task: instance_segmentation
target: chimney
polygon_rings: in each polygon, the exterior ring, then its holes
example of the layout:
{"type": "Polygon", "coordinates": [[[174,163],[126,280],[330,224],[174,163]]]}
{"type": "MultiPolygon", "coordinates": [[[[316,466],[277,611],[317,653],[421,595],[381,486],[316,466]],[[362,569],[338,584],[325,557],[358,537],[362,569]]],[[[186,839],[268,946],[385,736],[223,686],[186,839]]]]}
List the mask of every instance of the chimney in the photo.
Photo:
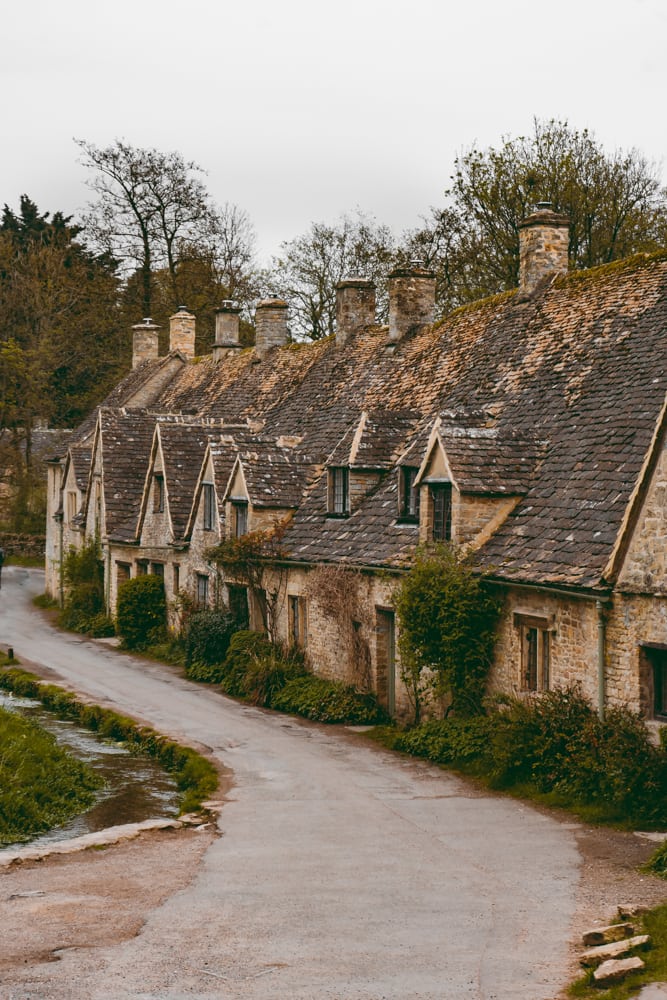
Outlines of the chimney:
{"type": "Polygon", "coordinates": [[[569,226],[568,216],[553,212],[551,202],[539,202],[534,212],[519,224],[520,257],[519,272],[519,290],[525,293],[533,291],[542,278],[552,274],[568,270],[569,226]]]}
{"type": "Polygon", "coordinates": [[[178,311],[170,317],[169,346],[169,351],[178,351],[187,358],[193,358],[195,354],[195,316],[189,312],[185,306],[179,306],[178,311]]]}
{"type": "Polygon", "coordinates": [[[273,298],[260,301],[257,305],[255,317],[256,333],[255,348],[258,358],[263,359],[272,348],[281,346],[287,343],[288,337],[287,321],[288,303],[281,299],[273,298]]]}
{"type": "Polygon", "coordinates": [[[132,369],[136,368],[143,362],[149,360],[156,360],[159,355],[159,345],[158,340],[160,327],[152,322],[152,318],[145,318],[142,323],[132,326],[133,338],[132,369]]]}
{"type": "Polygon", "coordinates": [[[229,354],[233,354],[242,348],[239,342],[239,316],[241,308],[237,303],[231,300],[224,300],[221,305],[216,311],[215,332],[215,342],[213,346],[213,361],[220,361],[229,354]]]}
{"type": "Polygon", "coordinates": [[[336,344],[340,346],[344,345],[348,339],[360,330],[375,323],[376,297],[376,290],[374,282],[368,279],[351,277],[342,281],[336,285],[336,344]]]}
{"type": "Polygon", "coordinates": [[[390,273],[388,281],[389,307],[389,342],[397,342],[413,327],[432,323],[435,315],[435,274],[415,261],[406,266],[397,268],[390,273]]]}

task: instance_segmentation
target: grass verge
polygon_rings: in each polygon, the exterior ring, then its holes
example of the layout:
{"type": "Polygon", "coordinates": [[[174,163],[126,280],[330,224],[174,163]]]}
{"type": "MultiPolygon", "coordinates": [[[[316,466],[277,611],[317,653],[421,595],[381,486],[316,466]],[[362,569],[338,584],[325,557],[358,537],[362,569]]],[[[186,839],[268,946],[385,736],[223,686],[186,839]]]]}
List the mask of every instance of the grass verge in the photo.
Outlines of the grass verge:
{"type": "Polygon", "coordinates": [[[74,720],[103,737],[126,743],[130,752],[147,753],[159,761],[164,768],[173,774],[180,794],[179,809],[181,813],[195,811],[218,787],[218,772],[208,760],[191,748],[182,746],[149,727],[141,726],[132,719],[102,707],[83,703],[71,693],[55,685],[43,683],[35,676],[15,666],[5,656],[0,658],[0,666],[6,666],[0,673],[0,687],[21,696],[37,699],[47,708],[62,717],[74,720]]]}
{"type": "Polygon", "coordinates": [[[607,989],[601,989],[594,985],[592,971],[588,972],[568,989],[569,996],[586,1000],[596,998],[606,1000],[628,1000],[638,994],[642,986],[657,982],[667,981],[667,903],[649,912],[640,918],[633,919],[638,934],[644,933],[650,935],[651,940],[649,949],[640,953],[645,965],[644,969],[629,975],[625,981],[607,989]]]}

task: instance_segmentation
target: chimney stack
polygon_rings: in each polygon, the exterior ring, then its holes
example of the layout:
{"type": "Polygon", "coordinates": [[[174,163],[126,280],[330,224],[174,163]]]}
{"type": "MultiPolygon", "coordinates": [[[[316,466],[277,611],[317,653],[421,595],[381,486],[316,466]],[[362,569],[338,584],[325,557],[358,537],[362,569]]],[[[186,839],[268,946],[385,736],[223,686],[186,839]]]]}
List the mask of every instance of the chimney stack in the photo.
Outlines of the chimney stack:
{"type": "Polygon", "coordinates": [[[260,301],[257,305],[255,317],[256,333],[255,348],[258,358],[263,359],[272,348],[281,346],[287,343],[288,337],[287,319],[288,305],[283,299],[273,298],[260,301]]]}
{"type": "Polygon", "coordinates": [[[528,293],[534,290],[538,283],[548,275],[568,270],[569,220],[568,216],[554,212],[550,202],[539,202],[534,212],[519,224],[520,257],[519,274],[519,287],[521,292],[528,293]]]}
{"type": "Polygon", "coordinates": [[[187,358],[193,358],[195,354],[195,316],[189,312],[185,306],[179,306],[178,311],[170,317],[169,351],[178,351],[187,358]]]}
{"type": "Polygon", "coordinates": [[[348,339],[360,330],[375,323],[376,297],[376,290],[374,282],[368,279],[356,277],[351,277],[341,281],[336,287],[336,344],[340,346],[344,345],[348,339]]]}
{"type": "Polygon", "coordinates": [[[215,334],[215,342],[213,348],[213,361],[219,361],[226,356],[242,349],[239,340],[239,328],[240,324],[239,317],[241,309],[239,304],[231,300],[224,300],[221,305],[216,311],[215,334]]]}
{"type": "Polygon", "coordinates": [[[145,318],[143,322],[132,327],[133,337],[132,369],[136,368],[144,361],[157,359],[159,355],[159,326],[153,323],[152,318],[145,318]]]}
{"type": "Polygon", "coordinates": [[[397,268],[390,273],[388,281],[389,307],[389,342],[398,342],[411,328],[432,323],[435,315],[435,276],[433,272],[421,266],[419,262],[411,262],[409,265],[397,268]]]}

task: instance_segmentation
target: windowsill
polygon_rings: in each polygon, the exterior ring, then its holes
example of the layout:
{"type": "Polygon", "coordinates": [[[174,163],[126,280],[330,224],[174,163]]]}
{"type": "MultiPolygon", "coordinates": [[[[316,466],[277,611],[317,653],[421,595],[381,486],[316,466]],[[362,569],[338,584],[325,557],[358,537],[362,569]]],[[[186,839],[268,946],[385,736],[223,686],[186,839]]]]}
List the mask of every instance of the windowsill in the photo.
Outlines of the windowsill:
{"type": "Polygon", "coordinates": [[[411,516],[399,516],[396,520],[395,524],[404,525],[412,525],[419,526],[419,518],[411,516]]]}
{"type": "Polygon", "coordinates": [[[327,512],[326,517],[328,519],[336,520],[336,519],[340,520],[349,518],[350,514],[349,512],[327,512]]]}

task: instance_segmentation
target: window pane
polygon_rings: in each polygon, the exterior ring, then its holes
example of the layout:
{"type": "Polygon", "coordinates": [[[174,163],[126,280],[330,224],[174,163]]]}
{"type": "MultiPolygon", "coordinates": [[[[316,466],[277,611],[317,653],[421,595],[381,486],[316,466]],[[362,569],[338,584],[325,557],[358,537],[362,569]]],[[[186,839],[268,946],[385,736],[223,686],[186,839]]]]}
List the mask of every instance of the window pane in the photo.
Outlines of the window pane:
{"type": "Polygon", "coordinates": [[[430,486],[433,519],[432,538],[436,541],[443,541],[451,539],[451,487],[447,485],[430,486]]]}

